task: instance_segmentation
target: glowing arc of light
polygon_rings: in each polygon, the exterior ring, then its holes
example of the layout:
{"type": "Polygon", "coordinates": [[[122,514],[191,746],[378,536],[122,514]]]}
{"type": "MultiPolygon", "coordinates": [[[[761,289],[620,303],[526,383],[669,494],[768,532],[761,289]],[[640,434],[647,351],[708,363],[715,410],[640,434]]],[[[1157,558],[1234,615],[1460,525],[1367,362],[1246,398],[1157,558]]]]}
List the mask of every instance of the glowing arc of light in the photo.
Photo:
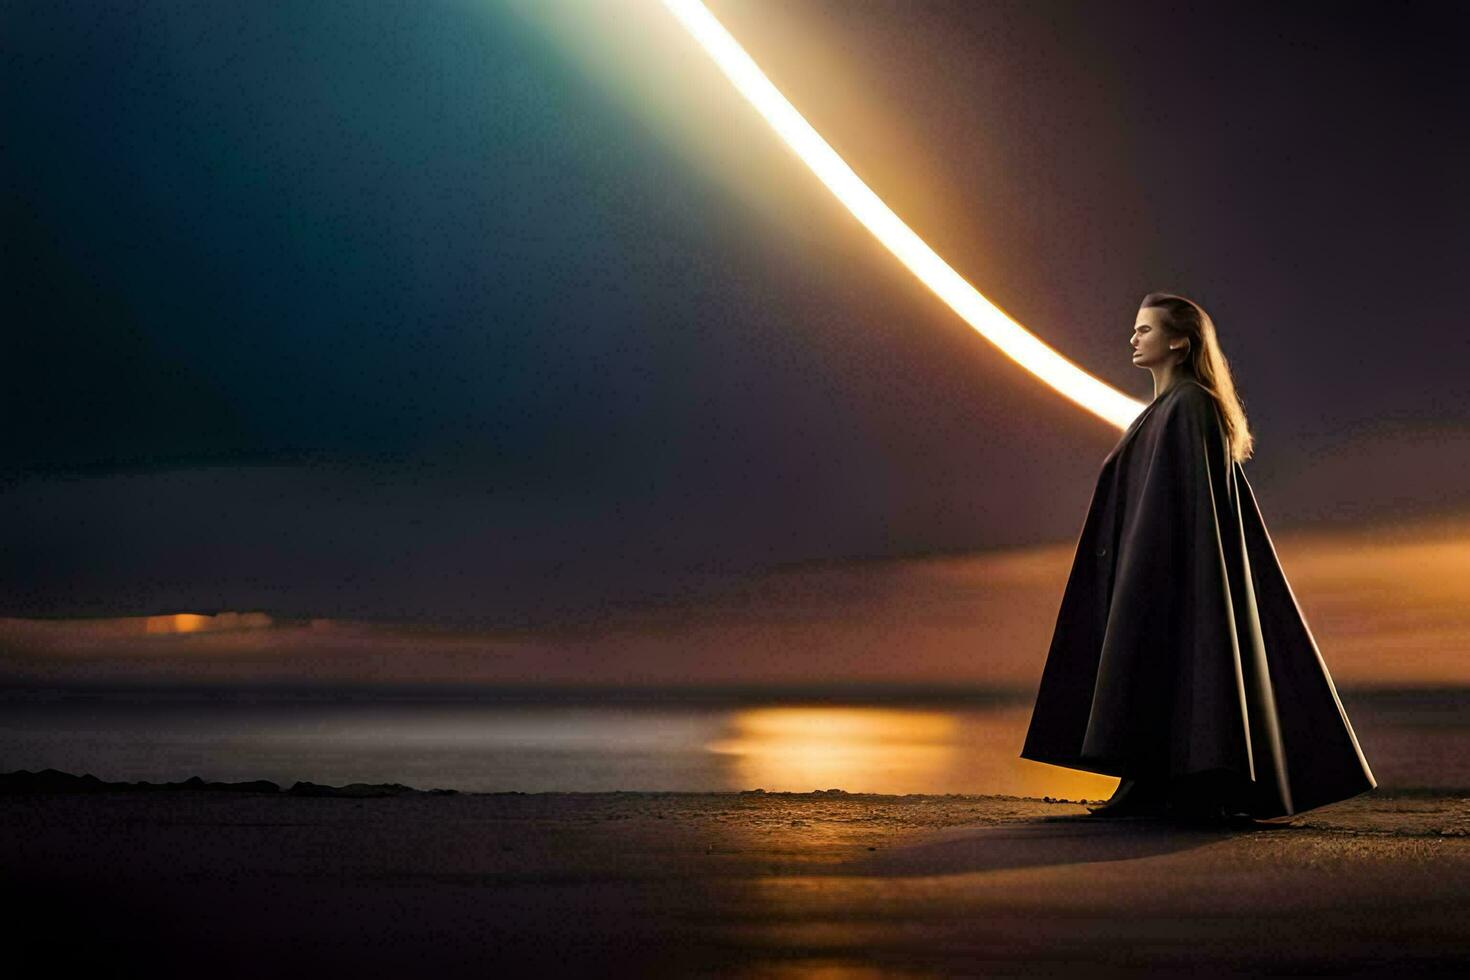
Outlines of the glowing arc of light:
{"type": "Polygon", "coordinates": [[[661,0],[667,8],[702,47],[732,83],[841,203],[887,248],[961,318],[1013,360],[1062,395],[1121,429],[1126,428],[1146,405],[1084,371],[1005,314],[962,277],[888,207],[797,111],[700,0],[661,0]]]}

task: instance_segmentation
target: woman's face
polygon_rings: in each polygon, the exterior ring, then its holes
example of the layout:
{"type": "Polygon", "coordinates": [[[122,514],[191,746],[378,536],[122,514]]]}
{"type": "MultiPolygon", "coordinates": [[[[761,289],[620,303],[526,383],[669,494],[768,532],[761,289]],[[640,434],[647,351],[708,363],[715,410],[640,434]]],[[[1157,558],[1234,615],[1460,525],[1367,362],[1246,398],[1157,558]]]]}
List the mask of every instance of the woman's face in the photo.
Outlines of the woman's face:
{"type": "Polygon", "coordinates": [[[1133,349],[1132,362],[1137,367],[1156,368],[1178,360],[1186,341],[1171,335],[1164,323],[1168,311],[1157,307],[1147,307],[1139,310],[1130,344],[1133,349]],[[1171,344],[1180,345],[1180,349],[1170,349],[1171,344]]]}

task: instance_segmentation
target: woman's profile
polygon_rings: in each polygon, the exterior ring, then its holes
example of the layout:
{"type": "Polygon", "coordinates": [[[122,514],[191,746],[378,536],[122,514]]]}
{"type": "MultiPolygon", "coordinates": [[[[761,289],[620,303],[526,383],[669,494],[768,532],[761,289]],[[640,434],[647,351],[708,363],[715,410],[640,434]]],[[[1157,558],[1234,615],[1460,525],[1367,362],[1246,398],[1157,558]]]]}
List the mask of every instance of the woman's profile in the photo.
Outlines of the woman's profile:
{"type": "Polygon", "coordinates": [[[1098,817],[1175,814],[1191,817],[1285,816],[1363,793],[1377,785],[1281,566],[1240,463],[1252,454],[1253,440],[1212,320],[1195,302],[1173,293],[1151,293],[1142,300],[1131,340],[1133,364],[1152,372],[1156,394],[1104,460],[1073,560],[1021,757],[1122,778],[1116,794],[1091,812],[1098,817]]]}

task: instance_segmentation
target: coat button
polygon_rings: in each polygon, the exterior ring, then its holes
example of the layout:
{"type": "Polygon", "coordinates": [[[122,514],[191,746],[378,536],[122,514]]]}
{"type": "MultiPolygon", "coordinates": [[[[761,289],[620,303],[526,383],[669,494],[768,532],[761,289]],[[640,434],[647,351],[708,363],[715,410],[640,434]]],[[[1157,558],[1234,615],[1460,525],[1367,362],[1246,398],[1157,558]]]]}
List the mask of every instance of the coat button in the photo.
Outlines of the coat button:
{"type": "Polygon", "coordinates": [[[1098,548],[1096,552],[1097,556],[1101,557],[1105,556],[1108,550],[1106,546],[1098,548]]]}

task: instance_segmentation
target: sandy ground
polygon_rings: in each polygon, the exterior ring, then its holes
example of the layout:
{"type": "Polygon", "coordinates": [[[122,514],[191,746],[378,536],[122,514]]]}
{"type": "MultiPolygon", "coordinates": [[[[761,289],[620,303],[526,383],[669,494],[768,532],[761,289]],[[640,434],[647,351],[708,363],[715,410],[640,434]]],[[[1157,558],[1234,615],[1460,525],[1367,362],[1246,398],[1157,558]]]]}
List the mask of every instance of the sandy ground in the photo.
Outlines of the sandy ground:
{"type": "Polygon", "coordinates": [[[111,976],[468,975],[790,976],[795,977],[1083,975],[1368,974],[1399,977],[1470,969],[1470,798],[1378,792],[1290,819],[1237,830],[1194,830],[1151,821],[1097,821],[1078,804],[1009,797],[812,794],[473,794],[352,799],[189,791],[119,792],[82,796],[54,794],[0,797],[0,870],[11,905],[6,953],[32,965],[12,976],[44,975],[64,965],[107,967],[111,976]]]}

